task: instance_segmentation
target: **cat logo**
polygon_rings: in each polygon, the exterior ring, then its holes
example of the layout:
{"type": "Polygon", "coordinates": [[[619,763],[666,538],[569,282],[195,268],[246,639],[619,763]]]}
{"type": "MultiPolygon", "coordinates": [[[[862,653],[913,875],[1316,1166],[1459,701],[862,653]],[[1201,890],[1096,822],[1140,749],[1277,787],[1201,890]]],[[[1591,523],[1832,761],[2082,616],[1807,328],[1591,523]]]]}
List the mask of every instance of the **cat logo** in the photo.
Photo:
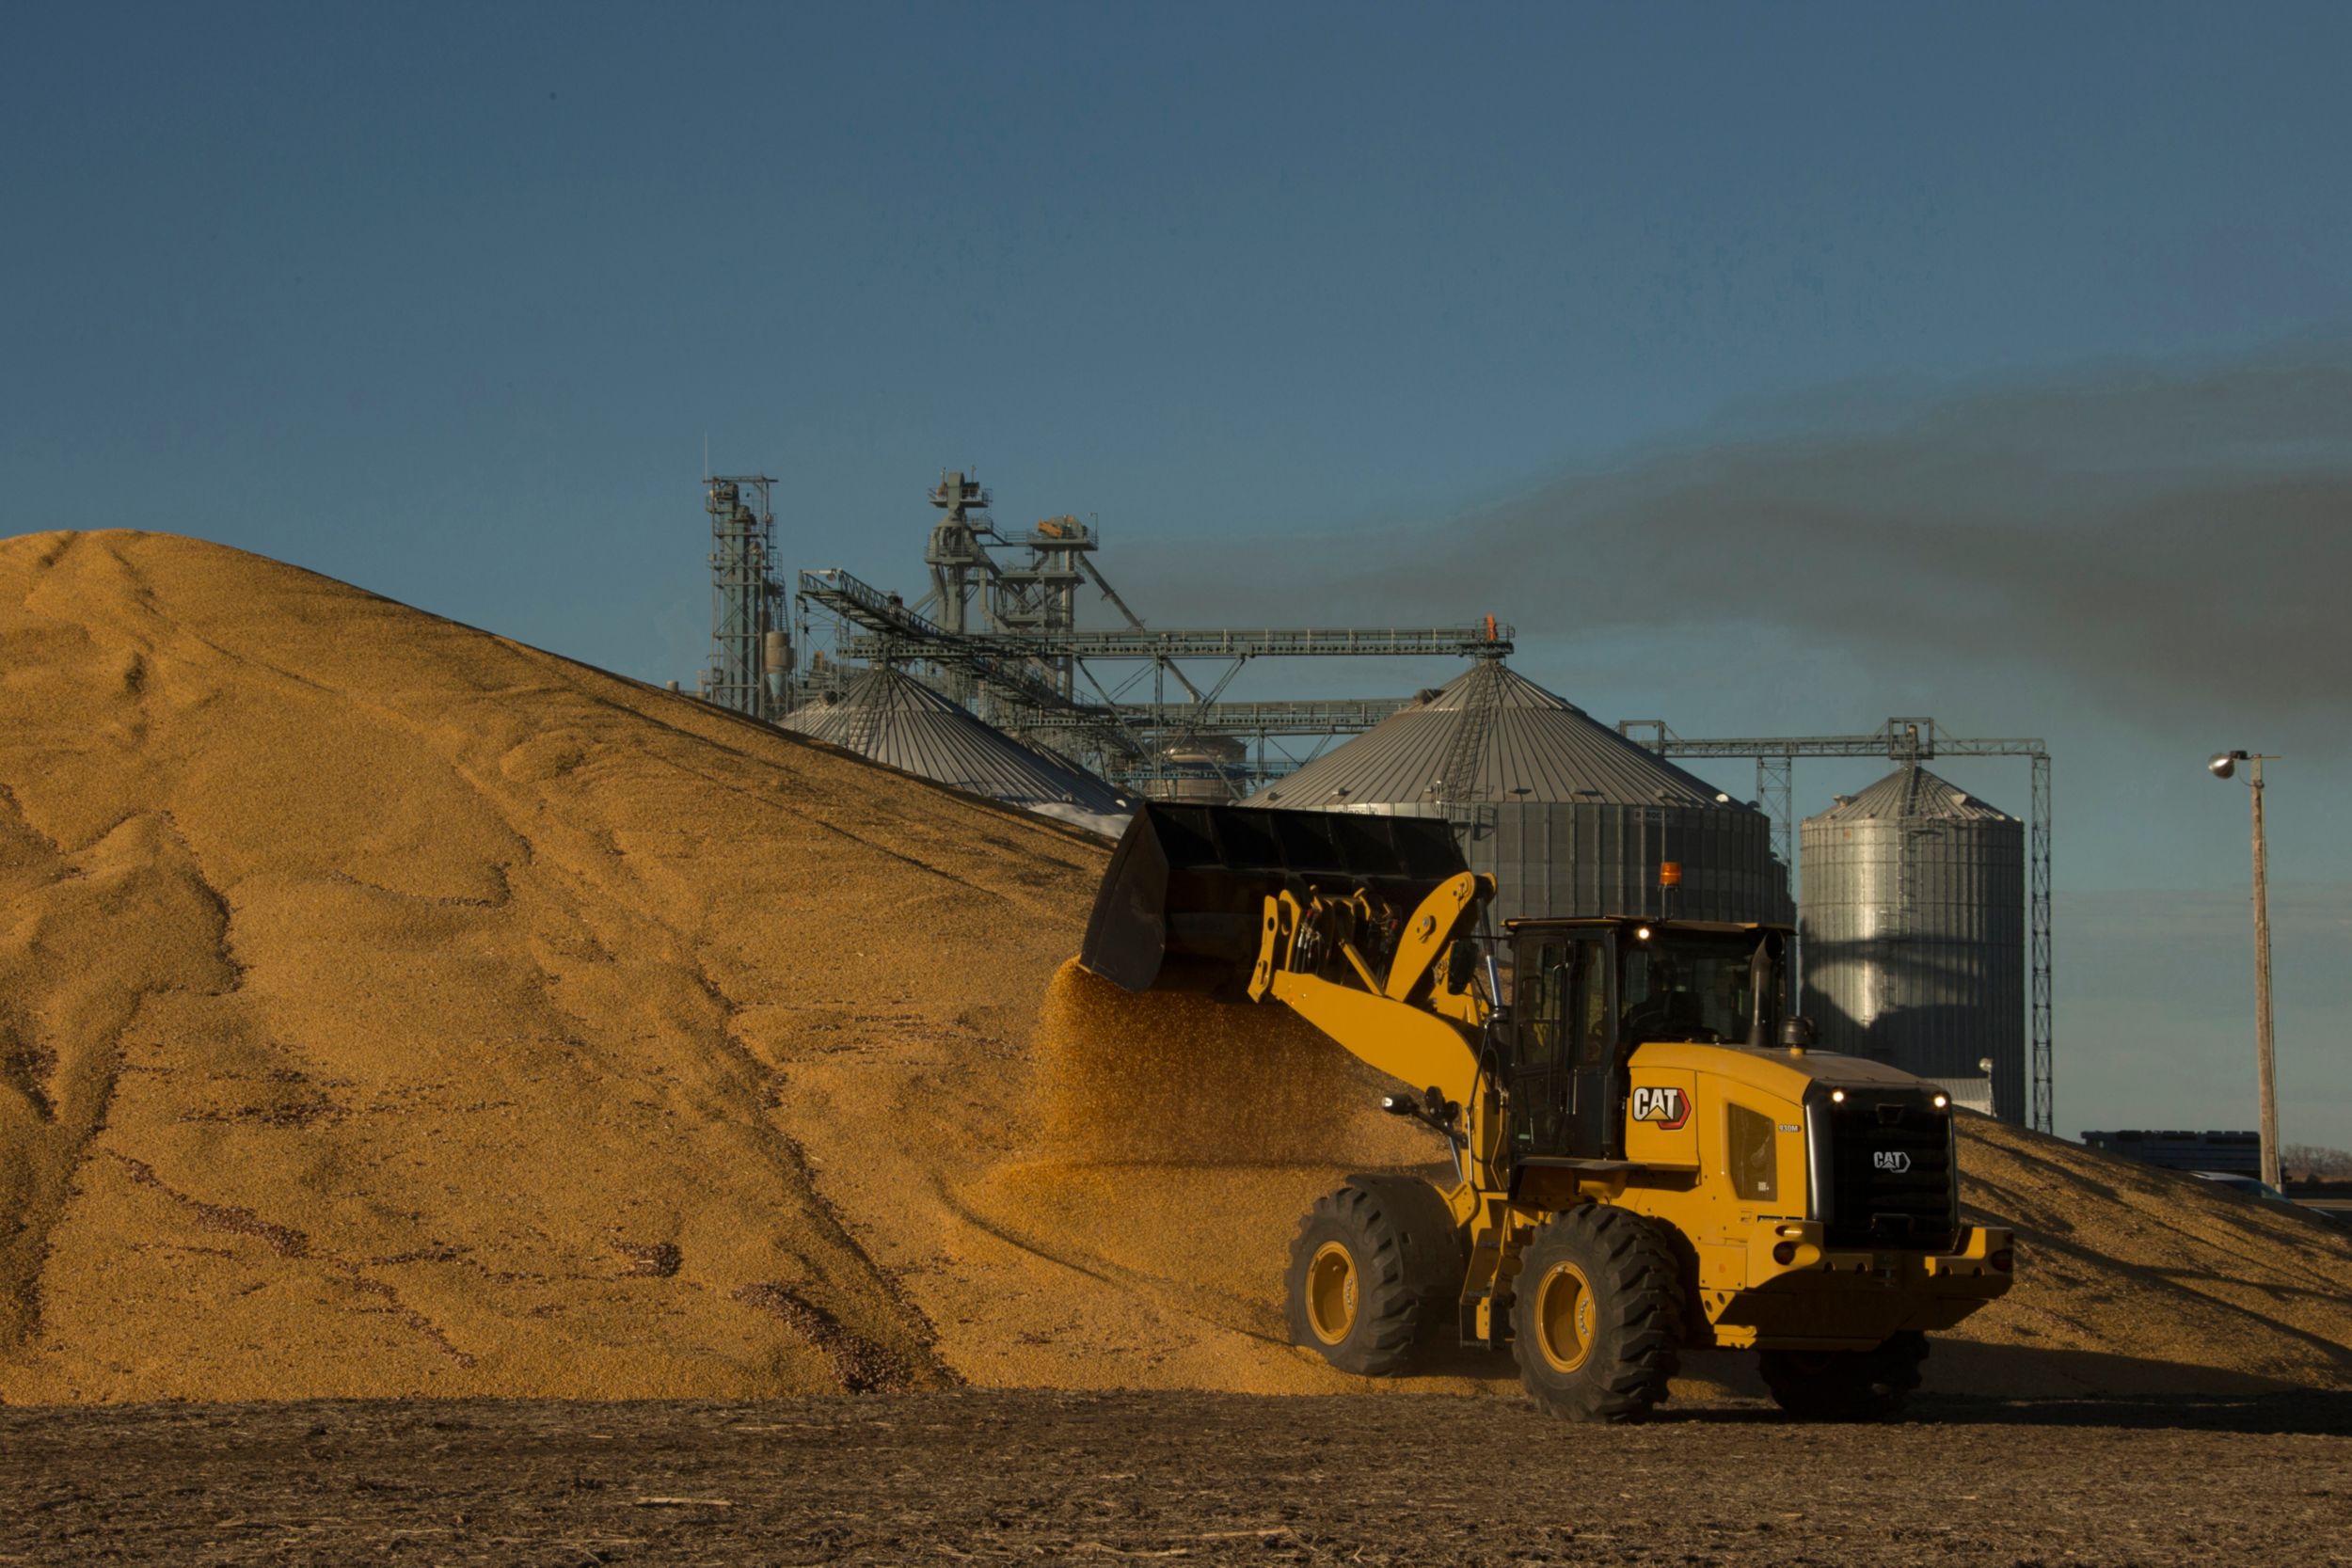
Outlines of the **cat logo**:
{"type": "Polygon", "coordinates": [[[1881,1150],[1873,1152],[1873,1166],[1879,1171],[1895,1174],[1907,1173],[1911,1167],[1911,1157],[1907,1152],[1899,1150],[1881,1150]]]}
{"type": "Polygon", "coordinates": [[[1681,1088],[1669,1086],[1637,1085],[1632,1089],[1631,1105],[1633,1118],[1638,1121],[1656,1123],[1664,1131],[1680,1130],[1686,1123],[1690,1114],[1689,1100],[1681,1088]]]}

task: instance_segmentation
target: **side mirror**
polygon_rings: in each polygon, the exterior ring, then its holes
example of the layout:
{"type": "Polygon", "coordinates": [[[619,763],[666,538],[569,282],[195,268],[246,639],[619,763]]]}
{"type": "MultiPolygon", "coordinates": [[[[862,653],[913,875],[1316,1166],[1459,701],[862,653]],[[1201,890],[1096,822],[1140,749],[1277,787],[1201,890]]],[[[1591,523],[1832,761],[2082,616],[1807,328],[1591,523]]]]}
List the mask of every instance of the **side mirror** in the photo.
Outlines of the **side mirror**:
{"type": "Polygon", "coordinates": [[[1449,990],[1457,993],[1465,991],[1470,988],[1476,971],[1478,957],[1472,942],[1458,937],[1448,945],[1447,980],[1449,990]]]}
{"type": "Polygon", "coordinates": [[[1810,1018],[1801,1015],[1790,1016],[1784,1023],[1781,1032],[1781,1042],[1784,1048],[1792,1051],[1804,1051],[1811,1048],[1816,1044],[1818,1037],[1816,1026],[1810,1018]]]}

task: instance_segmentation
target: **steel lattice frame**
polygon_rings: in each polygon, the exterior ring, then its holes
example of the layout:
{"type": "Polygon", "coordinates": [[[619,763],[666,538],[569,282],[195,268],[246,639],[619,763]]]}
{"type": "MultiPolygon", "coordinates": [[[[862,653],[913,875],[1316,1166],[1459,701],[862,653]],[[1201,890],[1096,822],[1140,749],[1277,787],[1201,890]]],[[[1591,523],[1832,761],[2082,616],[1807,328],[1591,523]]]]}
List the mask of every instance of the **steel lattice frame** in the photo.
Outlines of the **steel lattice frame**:
{"type": "MultiPolygon", "coordinates": [[[[837,568],[800,572],[797,596],[851,627],[834,641],[842,658],[880,663],[920,660],[970,678],[1001,707],[997,720],[1015,733],[1057,731],[1099,752],[1099,768],[1112,782],[1137,784],[1170,776],[1159,753],[1171,741],[1212,733],[1264,738],[1274,735],[1330,735],[1366,730],[1406,704],[1402,699],[1291,703],[1224,703],[1223,691],[1248,661],[1266,657],[1462,657],[1493,661],[1512,652],[1512,629],[1489,618],[1464,627],[1148,628],[1136,624],[1116,631],[1084,631],[1058,624],[1020,630],[953,630],[915,607],[837,568]],[[1152,680],[1150,704],[1120,701],[1135,677],[1106,689],[1090,661],[1134,664],[1152,680]],[[1087,697],[1073,696],[1039,673],[1041,665],[1066,663],[1086,686],[1087,697]],[[1177,659],[1220,660],[1223,671],[1204,688],[1184,675],[1177,659]],[[1184,690],[1180,701],[1167,690],[1171,676],[1184,690]]],[[[1252,771],[1264,778],[1278,771],[1263,760],[1252,771]]]]}
{"type": "Polygon", "coordinates": [[[786,628],[784,589],[774,575],[774,515],[770,496],[774,480],[765,475],[715,476],[706,481],[706,509],[711,519],[712,631],[710,663],[700,683],[702,696],[718,705],[756,718],[770,718],[780,705],[768,689],[763,646],[767,632],[786,628]]]}

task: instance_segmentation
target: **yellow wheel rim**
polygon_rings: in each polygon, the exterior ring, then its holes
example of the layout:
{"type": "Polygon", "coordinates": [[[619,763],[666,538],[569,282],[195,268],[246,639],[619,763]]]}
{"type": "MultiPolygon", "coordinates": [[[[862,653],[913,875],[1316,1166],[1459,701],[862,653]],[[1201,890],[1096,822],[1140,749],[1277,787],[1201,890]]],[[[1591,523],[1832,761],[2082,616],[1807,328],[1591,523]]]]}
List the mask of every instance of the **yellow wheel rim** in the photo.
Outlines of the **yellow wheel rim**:
{"type": "Polygon", "coordinates": [[[1335,1345],[1345,1339],[1355,1324],[1358,1307],[1358,1279],[1352,1257],[1343,1243],[1333,1242],[1323,1244],[1312,1257],[1307,1272],[1305,1296],[1309,1325],[1319,1340],[1327,1345],[1335,1345]]]}
{"type": "Polygon", "coordinates": [[[1573,1262],[1554,1263],[1536,1287],[1534,1323],[1542,1355],[1552,1370],[1563,1374],[1574,1372],[1584,1364],[1592,1351],[1596,1312],[1594,1293],[1583,1271],[1573,1262]]]}

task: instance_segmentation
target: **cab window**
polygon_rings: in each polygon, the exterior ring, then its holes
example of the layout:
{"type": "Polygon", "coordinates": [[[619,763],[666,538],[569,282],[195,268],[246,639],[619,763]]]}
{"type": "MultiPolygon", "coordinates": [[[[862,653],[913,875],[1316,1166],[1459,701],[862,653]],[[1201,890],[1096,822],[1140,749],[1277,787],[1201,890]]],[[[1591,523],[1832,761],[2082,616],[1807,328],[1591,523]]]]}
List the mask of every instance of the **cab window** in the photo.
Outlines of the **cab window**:
{"type": "Polygon", "coordinates": [[[1558,1065],[1563,1045],[1564,990],[1567,976],[1565,967],[1565,944],[1548,942],[1530,955],[1534,961],[1522,964],[1518,977],[1518,1016],[1521,1022],[1522,1059],[1519,1065],[1524,1068],[1545,1068],[1558,1065]]]}
{"type": "Polygon", "coordinates": [[[1750,986],[1754,947],[1747,942],[1661,932],[1656,939],[1632,944],[1626,958],[1624,988],[1625,1031],[1629,1040],[1743,1041],[1748,1037],[1753,1008],[1750,986]]]}
{"type": "Polygon", "coordinates": [[[1586,1069],[1601,1067],[1608,1061],[1613,1041],[1609,1017],[1604,942],[1590,939],[1573,944],[1574,980],[1569,997],[1570,1044],[1576,1066],[1586,1069]]]}
{"type": "Polygon", "coordinates": [[[1520,1068],[1524,1069],[1593,1068],[1606,1065],[1614,1039],[1609,1018],[1605,943],[1595,938],[1546,942],[1525,955],[1518,984],[1518,1014],[1522,1022],[1520,1068]]]}

